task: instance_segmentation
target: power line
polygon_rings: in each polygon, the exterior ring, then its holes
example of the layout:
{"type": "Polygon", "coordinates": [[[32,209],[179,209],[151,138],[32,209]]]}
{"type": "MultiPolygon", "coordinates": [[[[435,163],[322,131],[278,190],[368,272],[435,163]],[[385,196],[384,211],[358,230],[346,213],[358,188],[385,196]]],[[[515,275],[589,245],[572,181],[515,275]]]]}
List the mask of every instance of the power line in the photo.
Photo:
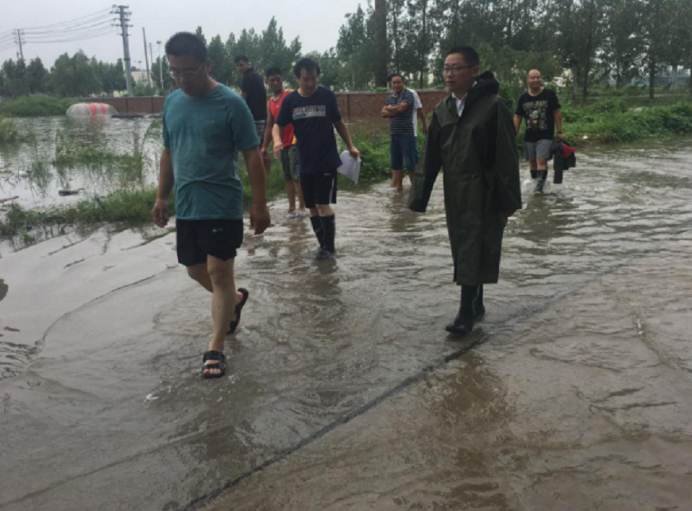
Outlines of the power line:
{"type": "MultiPolygon", "coordinates": [[[[38,35],[30,34],[25,34],[23,39],[27,42],[34,43],[39,43],[53,41],[57,39],[70,38],[77,38],[82,35],[89,35],[94,32],[99,32],[105,35],[110,32],[106,31],[113,25],[109,22],[103,23],[87,27],[77,31],[63,32],[59,33],[38,35]]],[[[114,33],[111,28],[110,34],[114,33]]]]}
{"type": "Polygon", "coordinates": [[[91,14],[78,18],[62,22],[34,27],[26,27],[26,30],[30,30],[37,29],[37,30],[46,29],[53,27],[57,27],[62,25],[71,24],[76,22],[80,22],[80,20],[84,20],[110,11],[110,8],[106,8],[91,14]]]}
{"type": "Polygon", "coordinates": [[[108,24],[111,20],[111,15],[107,15],[99,18],[91,20],[87,23],[82,23],[78,25],[74,25],[67,27],[63,27],[58,29],[42,30],[35,30],[23,29],[27,34],[38,35],[46,35],[57,34],[72,31],[80,30],[91,27],[103,24],[108,24]]]}

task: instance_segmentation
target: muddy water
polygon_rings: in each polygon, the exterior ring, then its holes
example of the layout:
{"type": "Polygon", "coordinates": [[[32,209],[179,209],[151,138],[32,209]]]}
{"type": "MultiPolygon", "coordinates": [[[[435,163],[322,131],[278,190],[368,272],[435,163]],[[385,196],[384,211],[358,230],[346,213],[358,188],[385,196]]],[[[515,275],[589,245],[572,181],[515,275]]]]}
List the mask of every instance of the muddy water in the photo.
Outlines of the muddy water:
{"type": "Polygon", "coordinates": [[[229,377],[207,383],[199,379],[200,357],[210,333],[209,297],[176,266],[172,234],[144,244],[139,233],[100,231],[86,239],[75,236],[56,238],[19,252],[2,252],[0,275],[8,289],[0,305],[0,443],[0,510],[134,509],[335,510],[350,509],[619,510],[688,509],[692,500],[692,287],[692,151],[664,144],[580,153],[579,167],[542,198],[527,197],[526,208],[508,222],[500,283],[486,289],[487,317],[467,340],[448,339],[443,327],[455,314],[459,291],[453,283],[439,182],[427,215],[413,214],[384,184],[364,193],[341,193],[337,210],[339,258],[317,264],[307,254],[315,246],[307,222],[280,220],[286,202],[274,203],[277,226],[261,237],[248,236],[237,262],[238,283],[251,289],[239,333],[228,341],[229,377]]]}

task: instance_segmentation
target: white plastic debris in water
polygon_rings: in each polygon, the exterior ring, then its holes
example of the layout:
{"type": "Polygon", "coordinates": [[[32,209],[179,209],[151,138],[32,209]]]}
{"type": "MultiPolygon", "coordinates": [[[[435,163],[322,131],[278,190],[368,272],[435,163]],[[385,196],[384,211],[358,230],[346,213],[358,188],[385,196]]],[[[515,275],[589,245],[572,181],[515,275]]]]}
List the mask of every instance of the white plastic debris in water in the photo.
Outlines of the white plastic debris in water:
{"type": "Polygon", "coordinates": [[[110,105],[105,103],[78,103],[69,107],[66,113],[67,116],[72,117],[85,117],[108,116],[118,114],[117,109],[110,105]]]}

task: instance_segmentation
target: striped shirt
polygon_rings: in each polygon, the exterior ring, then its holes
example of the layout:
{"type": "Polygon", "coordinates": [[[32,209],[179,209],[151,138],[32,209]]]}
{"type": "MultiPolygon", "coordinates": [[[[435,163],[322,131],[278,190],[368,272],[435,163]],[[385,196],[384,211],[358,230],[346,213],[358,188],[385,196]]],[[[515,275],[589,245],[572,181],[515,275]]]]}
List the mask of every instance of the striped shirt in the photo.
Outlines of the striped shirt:
{"type": "Polygon", "coordinates": [[[410,107],[404,112],[390,117],[390,132],[392,135],[399,134],[414,134],[414,128],[412,118],[412,110],[414,110],[414,95],[408,90],[405,88],[399,96],[391,95],[386,99],[386,105],[391,106],[397,106],[403,103],[407,103],[410,107]]]}

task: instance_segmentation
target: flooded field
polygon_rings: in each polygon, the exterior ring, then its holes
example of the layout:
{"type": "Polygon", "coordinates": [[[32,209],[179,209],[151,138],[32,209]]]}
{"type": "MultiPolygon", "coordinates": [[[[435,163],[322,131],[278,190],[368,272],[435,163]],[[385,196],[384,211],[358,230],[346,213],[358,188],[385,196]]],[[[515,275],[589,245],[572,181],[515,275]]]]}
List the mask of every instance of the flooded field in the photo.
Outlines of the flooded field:
{"type": "MultiPolygon", "coordinates": [[[[411,213],[385,183],[364,191],[339,194],[336,260],[316,263],[309,255],[315,244],[307,222],[284,220],[285,199],[271,204],[276,225],[258,238],[248,232],[237,261],[237,282],[251,291],[238,334],[227,341],[228,377],[218,381],[201,381],[198,368],[211,331],[209,296],[176,265],[174,233],[146,242],[138,232],[103,228],[85,238],[72,233],[17,251],[5,246],[0,256],[0,510],[317,510],[687,510],[692,502],[692,343],[692,151],[686,142],[581,150],[577,167],[543,197],[525,197],[525,209],[510,219],[506,232],[500,284],[486,287],[487,317],[464,341],[448,337],[443,327],[457,312],[459,290],[453,283],[440,180],[426,215],[411,213]]],[[[126,152],[135,132],[141,144],[151,120],[113,122],[121,134],[87,129],[83,137],[105,137],[126,152]]],[[[52,180],[43,197],[31,190],[2,188],[4,194],[20,194],[25,205],[77,199],[54,194],[64,184],[52,180]]],[[[69,186],[107,192],[108,187],[74,175],[69,186]]],[[[3,163],[18,162],[18,156],[2,152],[3,163]]]]}

